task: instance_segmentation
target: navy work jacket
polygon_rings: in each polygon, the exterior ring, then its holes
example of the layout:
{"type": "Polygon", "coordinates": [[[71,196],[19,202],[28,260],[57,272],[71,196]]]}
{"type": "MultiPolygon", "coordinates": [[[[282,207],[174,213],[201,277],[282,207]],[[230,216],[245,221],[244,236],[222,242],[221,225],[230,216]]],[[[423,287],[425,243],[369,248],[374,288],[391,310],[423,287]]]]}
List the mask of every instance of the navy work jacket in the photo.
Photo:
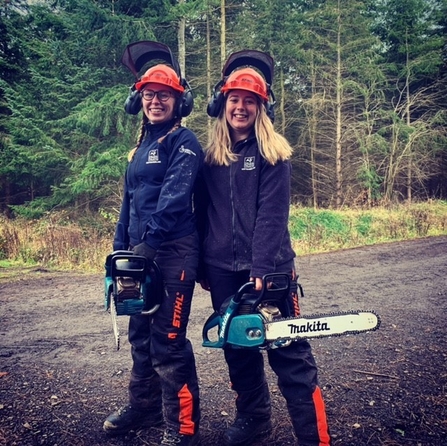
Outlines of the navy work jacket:
{"type": "Polygon", "coordinates": [[[290,186],[291,166],[289,161],[280,161],[273,165],[269,164],[260,154],[254,135],[247,139],[236,143],[233,150],[237,155],[237,161],[227,166],[204,164],[200,181],[197,204],[200,208],[200,224],[203,254],[203,261],[208,264],[231,271],[249,270],[252,277],[262,277],[266,274],[275,272],[277,266],[292,260],[295,256],[291,243],[288,226],[290,199],[290,186]]]}
{"type": "Polygon", "coordinates": [[[157,140],[168,133],[173,127],[173,120],[168,123],[154,125],[148,124],[145,139],[137,150],[132,161],[128,165],[125,176],[124,195],[119,220],[117,224],[113,246],[114,250],[121,249],[127,249],[144,241],[155,250],[159,248],[163,241],[171,241],[188,235],[196,231],[196,225],[192,202],[193,190],[197,175],[203,161],[203,151],[194,133],[185,127],[180,127],[165,137],[161,144],[157,140]]]}

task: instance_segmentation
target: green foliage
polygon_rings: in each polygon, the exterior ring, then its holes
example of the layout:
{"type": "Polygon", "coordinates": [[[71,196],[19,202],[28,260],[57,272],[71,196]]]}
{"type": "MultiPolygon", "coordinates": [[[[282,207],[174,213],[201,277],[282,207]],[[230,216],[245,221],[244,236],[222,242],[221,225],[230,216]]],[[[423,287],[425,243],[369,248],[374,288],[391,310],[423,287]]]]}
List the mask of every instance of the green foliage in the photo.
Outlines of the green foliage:
{"type": "Polygon", "coordinates": [[[358,178],[361,184],[368,193],[368,197],[372,200],[377,200],[381,198],[381,189],[383,182],[383,177],[378,174],[375,170],[375,166],[368,166],[363,164],[359,170],[358,174],[358,178]]]}
{"type": "Polygon", "coordinates": [[[373,216],[370,214],[362,214],[360,215],[359,215],[358,219],[355,225],[355,230],[363,237],[367,237],[371,230],[373,220],[373,216]]]}
{"type": "Polygon", "coordinates": [[[38,197],[30,202],[25,203],[21,205],[10,205],[11,210],[14,211],[15,216],[29,220],[33,220],[42,218],[51,210],[57,205],[59,205],[59,202],[55,203],[54,197],[38,197]]]}
{"type": "Polygon", "coordinates": [[[447,234],[447,201],[437,201],[428,203],[419,203],[388,208],[379,207],[367,210],[361,209],[319,210],[297,207],[292,207],[289,223],[289,228],[294,248],[298,254],[305,254],[313,252],[321,252],[393,241],[413,239],[421,237],[443,235],[447,234]]]}
{"type": "MultiPolygon", "coordinates": [[[[275,58],[275,76],[273,88],[277,102],[275,124],[294,146],[294,198],[305,203],[312,195],[317,206],[329,206],[333,201],[335,178],[335,148],[339,143],[343,149],[341,183],[344,203],[351,204],[367,188],[371,200],[405,196],[409,189],[415,197],[446,196],[447,144],[445,54],[445,1],[408,0],[364,1],[348,0],[341,3],[333,0],[309,2],[256,0],[248,2],[226,1],[226,53],[251,48],[269,52],[275,58]],[[340,84],[335,83],[338,61],[341,69],[340,84]]],[[[34,216],[51,209],[70,205],[79,208],[107,208],[119,193],[119,181],[126,164],[126,155],[135,142],[140,118],[124,114],[123,105],[134,78],[121,64],[121,56],[126,44],[140,40],[158,40],[168,44],[178,54],[177,23],[185,19],[186,72],[193,87],[196,100],[193,114],[185,121],[205,145],[210,122],[205,112],[208,99],[208,84],[214,85],[220,74],[220,1],[128,0],[113,1],[65,0],[32,2],[10,0],[0,4],[0,213],[12,209],[16,214],[34,216]],[[211,66],[206,65],[209,51],[211,66]]]]}
{"type": "Polygon", "coordinates": [[[329,211],[323,210],[319,211],[311,208],[302,208],[298,213],[292,212],[290,217],[289,224],[292,239],[301,241],[310,246],[321,246],[337,244],[342,247],[347,242],[350,231],[349,221],[343,215],[329,211]]]}

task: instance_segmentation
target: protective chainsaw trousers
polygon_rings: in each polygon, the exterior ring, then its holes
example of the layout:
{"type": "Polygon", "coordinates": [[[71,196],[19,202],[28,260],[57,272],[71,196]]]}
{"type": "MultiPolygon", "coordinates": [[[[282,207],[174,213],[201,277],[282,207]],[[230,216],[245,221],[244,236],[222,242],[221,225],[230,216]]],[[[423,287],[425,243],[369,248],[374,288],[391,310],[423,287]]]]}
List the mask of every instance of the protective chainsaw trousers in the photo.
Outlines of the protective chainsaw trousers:
{"type": "Polygon", "coordinates": [[[138,409],[155,410],[162,409],[167,427],[182,434],[192,435],[197,432],[200,418],[199,393],[194,355],[191,343],[185,336],[190,312],[198,262],[197,234],[193,234],[178,240],[164,243],[157,252],[155,260],[158,264],[163,276],[165,291],[160,308],[152,316],[136,315],[130,317],[129,334],[133,364],[129,386],[129,401],[132,406],[138,409]]]}
{"type": "MultiPolygon", "coordinates": [[[[328,446],[330,443],[324,402],[318,383],[317,367],[309,343],[305,340],[293,342],[287,347],[269,350],[267,352],[268,362],[278,378],[278,386],[286,401],[289,414],[300,446],[328,446]]],[[[254,417],[263,420],[269,419],[271,415],[270,396],[264,370],[264,356],[260,350],[225,347],[224,352],[229,371],[232,388],[237,393],[236,406],[238,417],[254,417]]],[[[231,272],[208,265],[206,269],[207,278],[210,286],[213,305],[215,311],[219,311],[229,296],[233,296],[242,285],[249,281],[249,271],[231,272]]],[[[288,304],[289,313],[282,316],[296,316],[300,313],[297,289],[297,282],[293,262],[278,268],[276,272],[290,273],[291,281],[291,291],[288,304]]]]}

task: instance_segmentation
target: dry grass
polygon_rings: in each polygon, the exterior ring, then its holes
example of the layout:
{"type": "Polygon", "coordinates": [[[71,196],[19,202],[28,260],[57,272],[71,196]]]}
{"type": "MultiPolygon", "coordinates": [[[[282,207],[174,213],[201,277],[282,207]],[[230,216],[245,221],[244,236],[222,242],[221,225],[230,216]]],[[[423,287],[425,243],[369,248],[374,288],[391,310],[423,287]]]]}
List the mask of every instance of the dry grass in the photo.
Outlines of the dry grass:
{"type": "Polygon", "coordinates": [[[56,214],[44,220],[0,220],[0,259],[8,260],[16,265],[37,265],[48,268],[67,270],[94,271],[102,271],[105,257],[111,250],[113,235],[113,224],[105,222],[98,226],[99,219],[88,225],[71,220],[64,214],[56,214]]]}
{"type": "MultiPolygon", "coordinates": [[[[433,201],[392,207],[379,207],[368,209],[316,210],[294,206],[291,210],[290,227],[293,245],[298,255],[331,251],[386,242],[407,240],[423,237],[447,234],[447,202],[433,201]]],[[[73,217],[67,211],[47,215],[46,219],[36,220],[10,220],[0,217],[0,266],[39,266],[44,268],[90,272],[102,272],[105,257],[111,251],[115,223],[101,215],[73,217]]]]}

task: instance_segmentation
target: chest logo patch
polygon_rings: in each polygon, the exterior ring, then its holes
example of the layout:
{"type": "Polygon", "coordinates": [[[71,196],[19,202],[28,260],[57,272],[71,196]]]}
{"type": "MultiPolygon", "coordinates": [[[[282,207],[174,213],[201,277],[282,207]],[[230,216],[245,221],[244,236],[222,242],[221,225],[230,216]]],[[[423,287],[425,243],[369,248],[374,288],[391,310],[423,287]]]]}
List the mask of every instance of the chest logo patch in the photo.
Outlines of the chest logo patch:
{"type": "Polygon", "coordinates": [[[249,157],[245,157],[244,160],[244,165],[242,169],[243,170],[253,170],[256,168],[255,163],[255,157],[253,156],[249,157]]]}
{"type": "Polygon", "coordinates": [[[146,164],[160,163],[161,162],[159,159],[159,153],[158,149],[153,149],[149,151],[148,155],[148,159],[146,162],[146,164]]]}

